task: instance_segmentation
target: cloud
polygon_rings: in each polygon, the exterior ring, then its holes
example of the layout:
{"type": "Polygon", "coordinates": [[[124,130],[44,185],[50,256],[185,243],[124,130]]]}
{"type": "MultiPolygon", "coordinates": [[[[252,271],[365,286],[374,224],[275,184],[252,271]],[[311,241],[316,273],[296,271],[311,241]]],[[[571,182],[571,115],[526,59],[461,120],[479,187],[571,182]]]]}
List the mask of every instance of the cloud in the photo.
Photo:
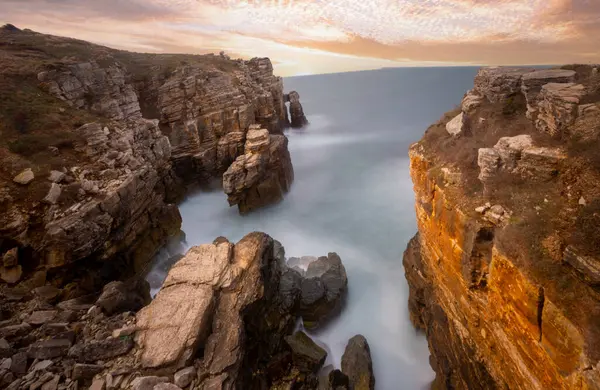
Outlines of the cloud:
{"type": "Polygon", "coordinates": [[[600,61],[596,40],[600,27],[600,1],[596,0],[274,0],[267,1],[236,0],[1,0],[3,12],[0,22],[6,22],[44,32],[75,37],[114,47],[141,51],[202,53],[223,50],[249,57],[259,55],[269,56],[283,68],[283,73],[331,71],[421,63],[477,63],[494,64],[517,63],[551,63],[600,61]]]}

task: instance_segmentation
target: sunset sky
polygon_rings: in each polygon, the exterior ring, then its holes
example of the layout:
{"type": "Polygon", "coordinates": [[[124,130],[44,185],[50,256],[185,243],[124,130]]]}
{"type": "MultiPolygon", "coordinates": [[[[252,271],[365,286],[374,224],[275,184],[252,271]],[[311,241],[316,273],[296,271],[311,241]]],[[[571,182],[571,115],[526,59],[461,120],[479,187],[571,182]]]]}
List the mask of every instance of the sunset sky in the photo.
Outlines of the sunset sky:
{"type": "Polygon", "coordinates": [[[399,66],[433,66],[442,65],[600,63],[600,0],[282,0],[276,1],[202,0],[0,0],[0,24],[8,23],[42,32],[73,37],[121,49],[146,52],[200,53],[225,51],[233,57],[269,56],[275,64],[276,74],[285,75],[325,73],[399,66]]]}

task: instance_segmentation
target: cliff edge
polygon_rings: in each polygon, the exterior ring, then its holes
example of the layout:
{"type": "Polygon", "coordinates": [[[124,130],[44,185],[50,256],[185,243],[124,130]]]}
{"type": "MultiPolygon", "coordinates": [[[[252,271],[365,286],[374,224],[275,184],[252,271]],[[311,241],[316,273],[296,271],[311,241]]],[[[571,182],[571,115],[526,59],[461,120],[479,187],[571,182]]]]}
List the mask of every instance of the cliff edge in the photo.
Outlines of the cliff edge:
{"type": "MultiPolygon", "coordinates": [[[[8,25],[0,28],[0,229],[0,253],[5,260],[0,266],[0,279],[12,286],[38,273],[44,277],[33,284],[57,283],[60,288],[76,279],[78,288],[93,292],[115,278],[122,279],[142,270],[166,240],[180,231],[181,217],[176,205],[191,187],[209,187],[215,180],[228,190],[229,202],[244,212],[281,200],[293,182],[293,170],[283,129],[290,125],[282,78],[275,76],[270,59],[233,60],[225,55],[142,54],[116,50],[73,39],[42,34],[8,25]],[[84,275],[66,269],[84,258],[84,275]],[[231,180],[222,181],[227,170],[242,178],[231,187],[231,180]]],[[[37,286],[21,286],[27,291],[37,286]]]]}
{"type": "Polygon", "coordinates": [[[600,389],[600,379],[600,191],[600,79],[598,66],[565,66],[557,69],[482,68],[476,76],[473,89],[466,94],[460,106],[429,128],[423,138],[410,149],[410,169],[415,191],[418,233],[410,242],[404,256],[405,273],[410,287],[409,309],[413,323],[426,332],[431,354],[431,364],[437,374],[433,389],[600,389]]]}

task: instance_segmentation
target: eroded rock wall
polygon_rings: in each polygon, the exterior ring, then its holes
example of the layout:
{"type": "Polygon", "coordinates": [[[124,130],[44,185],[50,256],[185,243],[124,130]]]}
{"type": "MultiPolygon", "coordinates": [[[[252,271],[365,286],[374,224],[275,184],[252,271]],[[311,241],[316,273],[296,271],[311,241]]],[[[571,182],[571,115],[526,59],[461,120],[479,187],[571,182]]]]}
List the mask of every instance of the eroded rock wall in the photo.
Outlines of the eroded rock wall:
{"type": "Polygon", "coordinates": [[[587,158],[565,140],[572,136],[573,123],[587,119],[578,115],[578,106],[590,97],[594,82],[586,79],[576,88],[574,72],[564,70],[527,75],[525,69],[483,69],[476,79],[475,90],[468,92],[460,114],[469,116],[470,132],[449,135],[445,125],[451,116],[430,128],[424,139],[410,148],[410,172],[414,184],[418,233],[410,242],[404,254],[405,273],[410,287],[409,308],[412,322],[426,333],[431,354],[430,363],[437,374],[433,389],[600,389],[600,367],[597,345],[600,323],[598,319],[600,297],[595,281],[598,251],[572,239],[573,235],[588,235],[588,240],[594,240],[594,235],[577,223],[589,199],[598,196],[592,184],[598,177],[595,168],[582,169],[580,163],[587,158]],[[468,148],[479,154],[461,156],[460,162],[440,139],[452,139],[458,148],[468,148]],[[522,93],[527,93],[522,106],[512,107],[522,93]],[[571,250],[576,247],[589,256],[572,255],[571,250]],[[528,86],[521,92],[522,80],[528,86]],[[553,78],[545,84],[539,80],[553,78]]]}

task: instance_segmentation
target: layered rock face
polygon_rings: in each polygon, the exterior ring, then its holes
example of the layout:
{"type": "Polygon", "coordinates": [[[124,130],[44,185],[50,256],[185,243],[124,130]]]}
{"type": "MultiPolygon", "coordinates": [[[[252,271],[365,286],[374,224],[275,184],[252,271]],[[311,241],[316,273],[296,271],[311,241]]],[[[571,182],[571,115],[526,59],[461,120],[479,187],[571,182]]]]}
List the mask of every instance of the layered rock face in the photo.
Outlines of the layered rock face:
{"type": "Polygon", "coordinates": [[[419,233],[410,242],[404,256],[405,273],[410,286],[409,309],[413,323],[426,332],[431,354],[430,362],[437,374],[433,389],[600,389],[600,371],[598,342],[600,338],[600,298],[597,281],[600,256],[596,228],[588,224],[596,220],[600,170],[591,151],[598,146],[600,133],[595,110],[586,112],[581,106],[597,107],[599,81],[587,67],[570,67],[564,69],[535,71],[520,69],[487,68],[481,70],[475,81],[475,88],[464,98],[460,115],[468,116],[469,132],[457,134],[447,131],[446,125],[457,113],[452,113],[428,130],[423,139],[410,148],[411,173],[416,197],[416,210],[419,233]],[[587,138],[583,142],[576,134],[585,127],[587,138]]]}
{"type": "MultiPolygon", "coordinates": [[[[226,56],[151,55],[123,52],[79,41],[2,27],[0,37],[12,44],[2,46],[3,94],[14,94],[2,99],[12,103],[0,109],[6,143],[0,144],[1,176],[0,204],[7,210],[0,215],[0,254],[17,248],[17,264],[2,265],[0,278],[14,285],[38,268],[53,269],[88,259],[89,274],[102,267],[106,283],[117,274],[127,275],[141,270],[168,238],[179,232],[181,219],[175,203],[183,197],[188,187],[208,184],[230,170],[238,180],[225,180],[230,202],[244,212],[281,200],[293,182],[293,169],[282,129],[288,125],[282,78],[274,76],[270,59],[231,60],[226,56]]],[[[69,278],[63,278],[57,283],[65,285],[69,278]]]]}
{"type": "MultiPolygon", "coordinates": [[[[229,205],[238,205],[239,212],[243,214],[258,208],[281,201],[290,188],[293,180],[294,174],[290,156],[287,146],[288,140],[284,135],[272,135],[265,129],[260,129],[260,125],[252,125],[246,135],[246,139],[243,149],[244,153],[238,156],[223,175],[223,188],[228,197],[229,205]]],[[[228,142],[222,149],[227,150],[220,155],[230,157],[234,156],[233,150],[237,151],[241,149],[240,143],[228,142]]]]}

